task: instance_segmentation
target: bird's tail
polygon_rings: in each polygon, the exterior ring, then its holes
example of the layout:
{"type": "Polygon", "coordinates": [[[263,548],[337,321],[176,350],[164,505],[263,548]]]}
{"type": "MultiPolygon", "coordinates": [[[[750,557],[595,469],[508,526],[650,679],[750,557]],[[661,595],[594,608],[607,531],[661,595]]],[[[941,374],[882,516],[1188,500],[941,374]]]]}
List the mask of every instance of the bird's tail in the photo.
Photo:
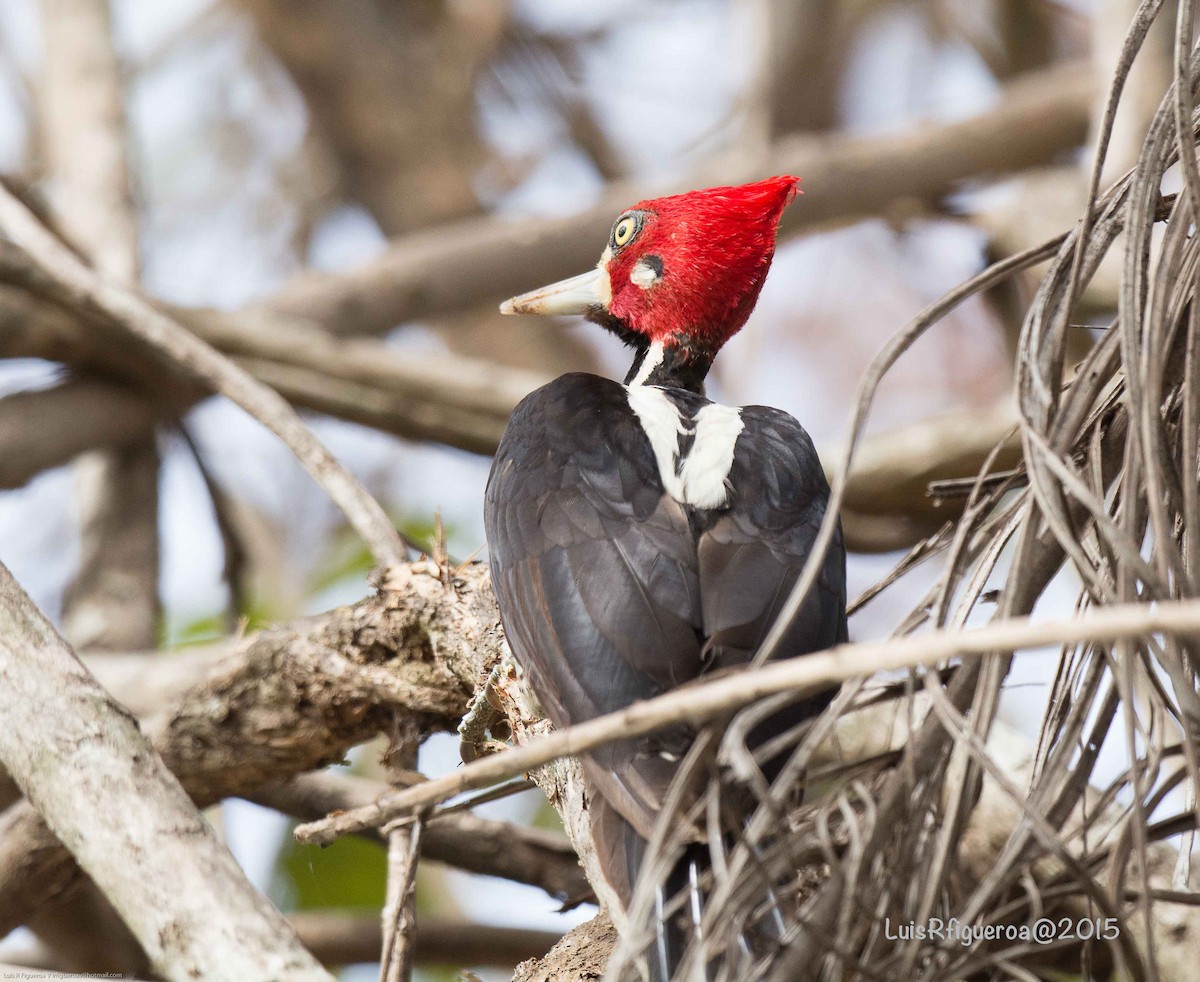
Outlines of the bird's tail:
{"type": "Polygon", "coordinates": [[[710,875],[711,861],[708,844],[692,844],[686,848],[666,879],[656,886],[654,917],[654,945],[648,960],[650,982],[706,982],[715,977],[740,977],[742,971],[773,957],[778,952],[785,925],[781,899],[768,879],[754,877],[756,898],[754,908],[736,929],[736,947],[717,953],[703,951],[701,946],[705,940],[705,916],[712,887],[710,875]],[[687,975],[678,975],[690,948],[693,952],[687,975]]]}
{"type": "MultiPolygon", "coordinates": [[[[708,848],[701,843],[688,846],[665,880],[656,887],[654,918],[654,948],[648,959],[651,982],[670,982],[682,963],[689,946],[703,941],[703,918],[707,897],[705,882],[710,863],[708,848]]],[[[708,975],[701,956],[697,955],[693,963],[693,971],[687,982],[706,982],[708,975]]]]}
{"type": "MultiPolygon", "coordinates": [[[[650,982],[669,982],[674,978],[690,945],[701,937],[710,862],[707,846],[702,844],[689,845],[666,877],[656,885],[650,927],[650,942],[644,953],[650,982]]],[[[625,819],[602,798],[598,797],[589,802],[593,837],[602,869],[626,910],[630,908],[649,845],[625,819]]],[[[702,970],[687,982],[706,978],[702,970]]]]}

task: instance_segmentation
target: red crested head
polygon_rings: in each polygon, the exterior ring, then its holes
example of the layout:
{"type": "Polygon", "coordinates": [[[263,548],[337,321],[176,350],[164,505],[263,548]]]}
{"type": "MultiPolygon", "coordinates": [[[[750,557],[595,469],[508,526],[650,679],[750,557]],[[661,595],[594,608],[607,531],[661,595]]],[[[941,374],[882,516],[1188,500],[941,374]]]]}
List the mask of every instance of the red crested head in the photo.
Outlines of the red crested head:
{"type": "Polygon", "coordinates": [[[581,313],[637,343],[684,347],[710,359],[746,322],[757,300],[774,254],[777,229],[782,212],[798,192],[796,176],[780,176],[747,185],[706,189],[641,202],[619,215],[596,270],[505,302],[501,309],[508,313],[581,313]]]}
{"type": "Polygon", "coordinates": [[[774,255],[777,227],[783,210],[797,194],[797,177],[783,176],[743,186],[714,188],[640,202],[617,219],[610,242],[611,255],[606,264],[612,292],[608,313],[655,344],[687,343],[714,352],[743,327],[756,303],[774,255]],[[625,222],[634,228],[623,248],[617,243],[625,222]]]}

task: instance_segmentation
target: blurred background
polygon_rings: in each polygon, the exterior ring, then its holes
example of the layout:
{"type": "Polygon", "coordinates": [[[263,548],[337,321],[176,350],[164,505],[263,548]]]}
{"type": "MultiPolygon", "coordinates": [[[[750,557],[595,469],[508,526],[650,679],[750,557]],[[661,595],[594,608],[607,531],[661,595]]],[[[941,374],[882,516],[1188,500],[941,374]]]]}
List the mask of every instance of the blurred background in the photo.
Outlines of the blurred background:
{"type": "MultiPolygon", "coordinates": [[[[62,215],[63,232],[89,251],[88,233],[72,228],[71,169],[90,153],[71,120],[87,110],[86,48],[109,41],[119,69],[129,202],[124,260],[106,268],[199,321],[222,310],[267,341],[296,325],[287,345],[209,337],[311,414],[311,425],[417,541],[428,542],[440,513],[452,558],[482,555],[482,488],[505,411],[524,390],[568,369],[623,376],[629,356],[613,338],[590,326],[499,317],[496,301],[591,265],[619,209],[657,193],[795,171],[804,181],[755,316],[719,358],[709,394],[726,402],[775,404],[802,420],[829,462],[838,456],[862,371],[884,342],[925,306],[986,265],[1070,226],[1084,197],[1087,137],[1101,97],[1092,81],[1109,68],[1136,3],[1080,0],[591,0],[6,0],[0,7],[0,172],[28,201],[62,215]],[[394,380],[351,359],[326,359],[309,331],[355,344],[384,345],[401,356],[394,380]]],[[[229,403],[184,390],[149,370],[135,384],[96,342],[35,325],[12,288],[2,288],[0,315],[0,558],[78,646],[126,650],[201,643],[361,598],[371,561],[332,505],[276,439],[229,403]],[[94,537],[98,480],[118,489],[144,559],[141,636],[94,635],[87,614],[88,571],[108,566],[94,537]]],[[[970,474],[1010,422],[1011,357],[1028,283],[965,302],[887,376],[849,494],[850,595],[858,595],[955,512],[924,495],[928,480],[970,474]]],[[[377,912],[384,890],[383,848],[349,839],[324,852],[291,845],[287,818],[238,801],[211,813],[251,875],[285,911],[377,912]]],[[[423,865],[417,897],[423,916],[559,932],[592,914],[587,905],[568,912],[539,890],[423,865]]],[[[1128,167],[1169,71],[1169,50],[1149,44],[1139,59],[1152,101],[1128,98],[1109,167],[1128,167]]],[[[851,624],[856,639],[885,635],[937,572],[931,569],[864,610],[851,624]]],[[[484,814],[554,827],[555,813],[534,792],[484,808],[484,814]]],[[[1040,712],[1038,675],[1018,676],[1009,716],[1018,725],[1040,712]]],[[[457,741],[436,736],[422,749],[421,769],[434,774],[457,765],[457,741]]],[[[1116,302],[1099,277],[1088,299],[1098,318],[1116,302]]],[[[16,931],[0,949],[5,956],[37,947],[31,931],[16,931]]],[[[379,748],[362,748],[353,766],[374,774],[379,748]]],[[[454,978],[456,967],[420,966],[421,978],[454,978]]],[[[508,978],[505,967],[475,966],[483,978],[508,978]]],[[[370,978],[375,969],[359,965],[343,977],[370,978]]]]}

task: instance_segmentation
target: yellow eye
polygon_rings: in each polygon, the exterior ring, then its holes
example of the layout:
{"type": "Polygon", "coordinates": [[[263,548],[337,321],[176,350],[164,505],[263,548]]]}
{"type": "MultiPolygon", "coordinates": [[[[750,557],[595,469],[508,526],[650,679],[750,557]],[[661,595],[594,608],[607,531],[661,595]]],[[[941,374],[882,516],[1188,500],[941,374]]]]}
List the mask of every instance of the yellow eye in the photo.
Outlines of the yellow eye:
{"type": "Polygon", "coordinates": [[[613,232],[613,242],[615,246],[621,247],[627,244],[634,236],[637,230],[637,223],[634,217],[630,216],[626,216],[618,221],[614,227],[613,232]]]}

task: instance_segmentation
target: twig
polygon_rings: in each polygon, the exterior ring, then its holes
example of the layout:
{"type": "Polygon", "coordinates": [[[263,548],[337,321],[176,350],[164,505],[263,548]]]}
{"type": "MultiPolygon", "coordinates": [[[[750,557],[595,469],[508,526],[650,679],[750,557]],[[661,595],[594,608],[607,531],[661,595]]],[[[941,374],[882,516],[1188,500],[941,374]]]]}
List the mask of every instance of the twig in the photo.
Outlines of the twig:
{"type": "MultiPolygon", "coordinates": [[[[591,891],[572,846],[562,833],[485,819],[469,814],[441,814],[424,829],[421,841],[421,860],[444,863],[476,874],[500,877],[537,887],[569,905],[588,898],[591,891]]],[[[246,793],[247,799],[301,819],[314,820],[334,811],[361,807],[374,801],[389,788],[388,784],[330,770],[300,776],[285,783],[271,785],[246,793]]],[[[363,830],[383,841],[381,832],[363,830]]]]}
{"type": "Polygon", "coordinates": [[[345,812],[297,828],[294,835],[303,843],[328,844],[338,837],[438,804],[459,793],[505,780],[564,756],[577,755],[615,741],[634,737],[677,724],[695,725],[772,694],[788,692],[800,698],[841,681],[885,671],[936,664],[948,659],[1086,640],[1112,640],[1160,632],[1189,633],[1200,629],[1200,601],[1177,601],[1152,607],[1142,604],[1116,605],[1067,622],[1035,622],[1027,618],[1014,618],[971,630],[938,630],[922,636],[879,642],[842,645],[822,652],[782,661],[669,693],[545,736],[524,746],[475,761],[452,774],[383,797],[370,806],[345,812]]]}
{"type": "Polygon", "coordinates": [[[403,821],[387,831],[387,865],[388,869],[386,901],[381,916],[383,942],[380,963],[380,982],[409,982],[412,973],[416,927],[415,918],[415,893],[417,862],[424,823],[422,815],[403,821]]]}
{"type": "MultiPolygon", "coordinates": [[[[544,955],[560,937],[554,932],[494,926],[489,924],[458,922],[423,917],[415,941],[415,961],[419,964],[437,964],[461,967],[490,965],[509,967],[527,959],[544,955]]],[[[311,911],[292,914],[289,919],[304,945],[325,964],[337,965],[379,961],[382,945],[381,928],[378,918],[368,915],[356,915],[338,911],[311,911]]]]}
{"type": "Polygon", "coordinates": [[[246,546],[242,540],[242,532],[237,523],[235,503],[216,477],[187,425],[181,422],[177,431],[199,473],[211,506],[224,558],[222,573],[228,592],[228,600],[225,606],[224,630],[227,635],[237,634],[237,626],[250,604],[249,566],[246,546]]]}
{"type": "Polygon", "coordinates": [[[17,198],[0,185],[0,229],[39,263],[53,282],[73,304],[96,311],[125,333],[135,337],[243,408],[279,436],[319,484],[327,491],[382,564],[397,565],[406,557],[403,542],[380,505],[313,435],[291,406],[282,397],[253,378],[171,318],[153,308],[127,288],[96,275],[53,236],[17,198]]]}

